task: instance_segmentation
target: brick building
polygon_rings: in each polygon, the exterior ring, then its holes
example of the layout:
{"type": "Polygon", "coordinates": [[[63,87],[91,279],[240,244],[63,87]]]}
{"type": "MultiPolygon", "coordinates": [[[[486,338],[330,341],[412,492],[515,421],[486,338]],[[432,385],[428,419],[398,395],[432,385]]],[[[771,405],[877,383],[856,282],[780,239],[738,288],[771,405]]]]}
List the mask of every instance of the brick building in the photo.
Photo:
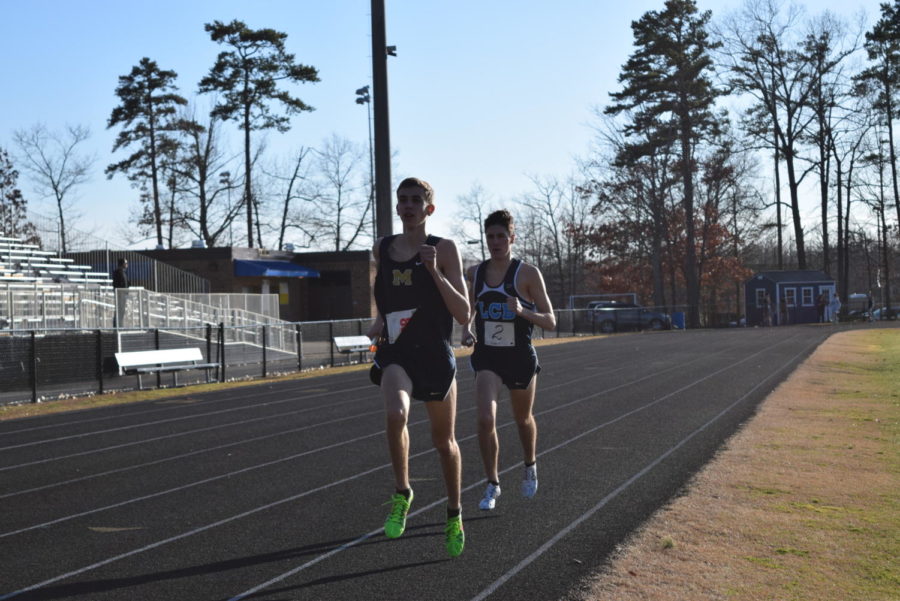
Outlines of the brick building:
{"type": "Polygon", "coordinates": [[[239,247],[215,247],[208,248],[170,249],[142,251],[143,254],[209,280],[211,293],[233,293],[278,294],[280,302],[280,317],[288,321],[313,321],[373,317],[376,312],[372,296],[375,274],[375,265],[370,251],[322,252],[298,253],[239,247]]]}

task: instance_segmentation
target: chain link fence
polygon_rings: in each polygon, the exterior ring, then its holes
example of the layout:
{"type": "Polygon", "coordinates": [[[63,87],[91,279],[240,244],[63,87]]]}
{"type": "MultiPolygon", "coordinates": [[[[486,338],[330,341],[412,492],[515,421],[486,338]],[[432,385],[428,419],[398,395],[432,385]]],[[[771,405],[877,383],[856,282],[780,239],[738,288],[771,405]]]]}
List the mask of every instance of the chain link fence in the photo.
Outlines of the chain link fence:
{"type": "MultiPolygon", "coordinates": [[[[114,353],[163,349],[200,348],[204,363],[213,363],[217,366],[208,373],[204,370],[185,371],[178,374],[178,384],[185,385],[207,382],[207,377],[220,382],[244,379],[261,378],[309,370],[371,362],[373,352],[340,353],[334,343],[334,337],[366,335],[372,319],[230,326],[223,323],[181,327],[66,328],[0,329],[0,404],[38,402],[74,396],[138,389],[137,376],[121,373],[114,353]]],[[[591,309],[556,310],[557,328],[551,332],[535,326],[533,339],[602,335],[602,322],[611,317],[607,311],[600,320],[591,309]]],[[[621,314],[616,317],[616,332],[658,328],[633,322],[630,317],[621,314]]],[[[165,387],[173,385],[172,374],[163,373],[144,377],[144,384],[165,387]]],[[[455,323],[451,342],[458,346],[462,338],[462,327],[455,323]]]]}

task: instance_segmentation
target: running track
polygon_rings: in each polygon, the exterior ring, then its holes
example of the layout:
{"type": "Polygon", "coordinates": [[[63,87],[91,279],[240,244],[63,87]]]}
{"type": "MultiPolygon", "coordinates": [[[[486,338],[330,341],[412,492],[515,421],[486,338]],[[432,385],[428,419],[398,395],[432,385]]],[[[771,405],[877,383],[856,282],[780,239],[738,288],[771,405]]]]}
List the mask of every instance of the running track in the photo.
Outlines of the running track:
{"type": "Polygon", "coordinates": [[[423,408],[414,404],[410,419],[411,471],[416,496],[404,537],[390,541],[380,532],[392,486],[379,393],[362,371],[199,394],[67,414],[0,422],[0,599],[117,601],[290,600],[551,600],[561,598],[604,562],[622,539],[679,490],[778,384],[834,330],[825,326],[663,333],[588,339],[539,348],[542,365],[536,413],[539,429],[539,492],[533,500],[519,497],[521,452],[507,402],[498,408],[503,493],[494,512],[480,512],[476,506],[484,485],[478,449],[471,375],[467,359],[460,360],[457,434],[463,457],[463,512],[468,544],[461,558],[450,560],[443,549],[444,491],[423,408]]]}

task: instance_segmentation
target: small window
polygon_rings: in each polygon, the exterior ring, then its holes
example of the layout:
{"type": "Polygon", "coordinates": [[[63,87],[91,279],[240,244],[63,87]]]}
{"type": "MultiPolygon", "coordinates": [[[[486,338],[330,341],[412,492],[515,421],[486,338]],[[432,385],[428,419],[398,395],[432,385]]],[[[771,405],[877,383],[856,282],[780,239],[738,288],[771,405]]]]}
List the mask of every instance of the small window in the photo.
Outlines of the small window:
{"type": "Polygon", "coordinates": [[[792,307],[796,306],[796,288],[784,288],[784,298],[785,302],[788,307],[792,307]]]}
{"type": "Polygon", "coordinates": [[[765,289],[755,289],[756,299],[756,308],[764,308],[766,305],[765,301],[766,293],[765,289]]]}
{"type": "Polygon", "coordinates": [[[811,287],[803,287],[802,290],[802,306],[814,306],[813,288],[811,287]]]}

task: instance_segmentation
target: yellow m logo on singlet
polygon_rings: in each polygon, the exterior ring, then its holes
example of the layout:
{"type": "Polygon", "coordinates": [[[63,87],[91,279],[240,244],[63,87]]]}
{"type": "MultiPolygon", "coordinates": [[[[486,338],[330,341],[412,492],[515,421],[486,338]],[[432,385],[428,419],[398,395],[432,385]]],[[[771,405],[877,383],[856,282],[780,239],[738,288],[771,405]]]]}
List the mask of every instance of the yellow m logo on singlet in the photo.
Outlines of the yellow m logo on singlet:
{"type": "Polygon", "coordinates": [[[392,269],[393,281],[393,286],[412,286],[412,269],[398,270],[400,269],[392,269]]]}

